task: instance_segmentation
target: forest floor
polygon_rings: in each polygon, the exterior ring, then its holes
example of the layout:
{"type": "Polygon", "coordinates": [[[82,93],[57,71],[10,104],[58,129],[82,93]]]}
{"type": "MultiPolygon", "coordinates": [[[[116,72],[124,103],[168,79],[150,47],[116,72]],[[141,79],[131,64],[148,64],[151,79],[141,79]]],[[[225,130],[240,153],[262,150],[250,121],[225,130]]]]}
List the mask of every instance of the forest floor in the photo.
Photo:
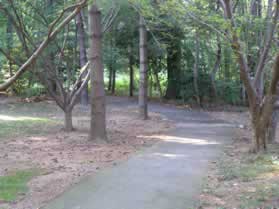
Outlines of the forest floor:
{"type": "MultiPolygon", "coordinates": [[[[218,208],[227,209],[235,208],[244,209],[264,209],[279,208],[279,144],[270,144],[267,152],[263,152],[256,154],[249,153],[252,141],[252,132],[249,120],[249,113],[242,108],[240,110],[211,112],[213,117],[237,124],[242,124],[245,128],[237,129],[232,143],[227,145],[219,159],[213,162],[210,166],[209,172],[204,183],[204,188],[202,193],[200,196],[200,204],[202,209],[214,209],[218,208]]],[[[278,129],[277,133],[276,140],[279,141],[278,129]]]]}
{"type": "MultiPolygon", "coordinates": [[[[106,167],[116,167],[122,162],[130,158],[135,153],[145,147],[149,147],[159,141],[158,134],[162,134],[174,129],[174,124],[161,114],[152,112],[150,121],[142,121],[137,118],[137,110],[135,106],[122,105],[122,101],[113,100],[108,107],[108,134],[111,142],[100,144],[88,141],[89,113],[77,107],[74,112],[74,124],[78,131],[69,134],[62,131],[63,123],[63,114],[52,101],[32,102],[16,98],[0,99],[0,209],[36,209],[63,192],[68,188],[87,176],[106,167]]],[[[255,155],[248,152],[251,143],[252,133],[249,124],[249,116],[245,108],[234,108],[214,107],[205,113],[218,120],[228,121],[232,124],[242,124],[246,127],[237,129],[232,143],[227,143],[220,157],[210,163],[210,168],[204,182],[202,193],[199,198],[200,208],[208,209],[225,208],[270,208],[279,206],[279,145],[270,145],[268,152],[255,155]]],[[[186,109],[188,116],[195,120],[196,116],[189,106],[179,106],[178,109],[186,109]]]]}
{"type": "Polygon", "coordinates": [[[89,112],[77,107],[74,112],[74,125],[78,130],[72,133],[66,133],[62,130],[63,126],[63,114],[52,101],[32,102],[15,98],[4,99],[0,98],[0,168],[0,209],[36,209],[46,202],[60,194],[72,185],[80,181],[81,178],[104,168],[116,166],[119,162],[127,160],[129,156],[144,147],[149,147],[159,140],[148,136],[162,133],[170,129],[171,125],[167,120],[163,120],[159,114],[151,113],[149,121],[143,121],[137,118],[137,109],[134,107],[124,109],[115,105],[108,107],[107,114],[109,143],[96,143],[92,141],[88,141],[89,117],[89,112]]]}

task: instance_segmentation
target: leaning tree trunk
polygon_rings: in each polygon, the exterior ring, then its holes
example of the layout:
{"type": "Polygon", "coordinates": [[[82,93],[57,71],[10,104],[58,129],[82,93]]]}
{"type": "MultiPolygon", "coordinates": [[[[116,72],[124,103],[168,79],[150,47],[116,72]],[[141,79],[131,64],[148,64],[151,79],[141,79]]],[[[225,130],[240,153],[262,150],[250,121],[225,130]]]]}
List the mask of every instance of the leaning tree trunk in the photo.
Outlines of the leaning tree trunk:
{"type": "MultiPolygon", "coordinates": [[[[87,62],[86,44],[86,35],[84,27],[84,22],[82,14],[82,12],[80,12],[77,16],[77,22],[76,20],[78,38],[79,46],[80,62],[80,66],[83,67],[87,62]]],[[[81,99],[80,101],[81,105],[87,106],[89,101],[88,89],[88,85],[86,85],[86,86],[81,93],[81,99]]],[[[87,72],[84,72],[83,78],[86,76],[87,72]]]]}
{"type": "Polygon", "coordinates": [[[144,24],[144,20],[142,16],[140,16],[140,23],[139,27],[140,39],[140,77],[139,96],[139,111],[140,117],[144,119],[145,121],[148,117],[148,109],[147,98],[148,90],[147,65],[147,32],[144,24]]]}
{"type": "Polygon", "coordinates": [[[105,100],[104,77],[104,70],[102,60],[102,36],[101,17],[101,13],[99,9],[95,3],[90,7],[89,14],[89,19],[90,41],[90,48],[89,55],[90,65],[91,89],[91,126],[89,139],[94,140],[102,140],[102,141],[107,139],[106,132],[106,115],[105,100]]]}

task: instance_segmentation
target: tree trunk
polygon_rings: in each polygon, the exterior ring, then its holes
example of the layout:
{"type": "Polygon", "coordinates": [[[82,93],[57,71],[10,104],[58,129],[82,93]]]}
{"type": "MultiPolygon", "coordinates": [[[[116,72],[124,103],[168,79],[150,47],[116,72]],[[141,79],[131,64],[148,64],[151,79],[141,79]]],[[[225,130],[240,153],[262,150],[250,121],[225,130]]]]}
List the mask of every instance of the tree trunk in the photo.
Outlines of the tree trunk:
{"type": "Polygon", "coordinates": [[[269,143],[273,143],[276,142],[276,131],[278,120],[278,110],[274,110],[273,115],[272,113],[272,118],[269,126],[267,138],[269,143]]]}
{"type": "Polygon", "coordinates": [[[149,80],[149,97],[152,98],[153,96],[153,78],[152,73],[150,73],[149,80]]]}
{"type": "Polygon", "coordinates": [[[108,87],[108,91],[111,91],[112,89],[112,76],[113,72],[111,71],[113,71],[111,66],[110,64],[108,68],[109,72],[109,76],[108,87]]]}
{"type": "Polygon", "coordinates": [[[74,130],[72,120],[72,109],[69,109],[65,108],[64,113],[64,127],[66,132],[70,132],[74,130]]]}
{"type": "Polygon", "coordinates": [[[212,95],[215,101],[216,99],[217,101],[217,90],[216,86],[215,81],[216,74],[219,68],[220,68],[221,60],[221,56],[222,52],[220,39],[221,38],[217,37],[217,50],[216,61],[213,69],[210,76],[212,88],[212,95]]]}
{"type": "Polygon", "coordinates": [[[140,77],[139,96],[139,113],[141,118],[145,120],[148,118],[148,105],[147,103],[148,85],[147,70],[148,72],[147,65],[147,32],[144,24],[144,20],[142,16],[140,16],[139,26],[140,40],[140,77]]]}
{"type": "Polygon", "coordinates": [[[102,38],[101,17],[101,13],[99,9],[95,3],[90,7],[89,14],[90,18],[89,19],[90,41],[90,49],[89,53],[90,66],[91,88],[92,89],[91,94],[91,126],[89,139],[93,140],[102,141],[107,139],[106,132],[106,115],[105,100],[104,77],[104,70],[102,60],[102,38]]]}
{"type": "MultiPolygon", "coordinates": [[[[7,26],[7,40],[6,38],[7,43],[7,47],[9,56],[11,55],[11,53],[13,46],[13,26],[11,22],[11,17],[8,17],[7,26]]],[[[10,59],[9,62],[9,73],[11,78],[13,76],[12,67],[12,63],[10,59]]]]}
{"type": "Polygon", "coordinates": [[[173,33],[176,37],[172,40],[170,44],[168,44],[167,51],[167,88],[165,98],[168,99],[177,99],[180,95],[180,84],[181,64],[181,45],[179,37],[178,32],[173,33]]]}
{"type": "MultiPolygon", "coordinates": [[[[82,12],[80,12],[77,16],[76,20],[77,30],[78,41],[79,45],[80,63],[80,67],[83,67],[87,62],[86,43],[86,35],[84,27],[84,22],[82,14],[82,12]]],[[[81,105],[87,106],[89,101],[88,89],[88,85],[86,85],[86,86],[82,92],[81,93],[81,99],[80,101],[81,105]]],[[[86,76],[87,72],[88,71],[84,72],[83,78],[86,76]]]]}
{"type": "Polygon", "coordinates": [[[114,95],[115,95],[116,83],[116,70],[117,69],[113,68],[113,65],[109,66],[111,67],[112,75],[112,79],[111,94],[114,95]]]}
{"type": "Polygon", "coordinates": [[[193,76],[194,82],[193,80],[195,92],[196,94],[196,98],[198,105],[201,105],[200,95],[198,81],[199,72],[198,74],[199,68],[199,51],[200,45],[199,40],[198,33],[196,33],[196,37],[195,50],[195,60],[193,72],[193,76]]]}
{"type": "Polygon", "coordinates": [[[129,64],[130,76],[129,91],[129,96],[132,97],[133,97],[134,83],[134,75],[133,60],[133,56],[130,51],[129,58],[129,64]]]}
{"type": "MultiPolygon", "coordinates": [[[[163,99],[163,91],[162,90],[160,81],[158,73],[158,67],[156,63],[155,67],[156,66],[154,70],[154,74],[157,88],[158,88],[160,96],[160,99],[163,99]]],[[[162,63],[161,65],[161,58],[160,61],[159,67],[161,67],[162,63]]]]}

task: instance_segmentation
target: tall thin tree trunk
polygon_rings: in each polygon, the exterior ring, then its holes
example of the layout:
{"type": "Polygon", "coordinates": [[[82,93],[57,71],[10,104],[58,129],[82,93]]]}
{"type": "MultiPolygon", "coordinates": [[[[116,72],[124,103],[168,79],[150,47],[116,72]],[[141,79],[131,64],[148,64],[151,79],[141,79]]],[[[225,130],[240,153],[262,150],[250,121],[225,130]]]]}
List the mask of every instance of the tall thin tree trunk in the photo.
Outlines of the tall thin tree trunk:
{"type": "MultiPolygon", "coordinates": [[[[7,42],[7,47],[9,56],[11,55],[11,51],[13,46],[13,26],[11,21],[11,17],[8,17],[7,26],[7,39],[5,40],[7,40],[6,44],[7,42]]],[[[11,78],[13,76],[12,67],[12,63],[9,59],[9,72],[11,78]]]]}
{"type": "MultiPolygon", "coordinates": [[[[86,43],[86,35],[84,27],[84,22],[82,12],[80,12],[77,16],[76,20],[77,28],[77,32],[79,47],[80,67],[83,67],[87,62],[86,43]]],[[[81,98],[80,103],[85,106],[87,106],[89,102],[88,87],[88,85],[86,85],[86,86],[82,92],[81,93],[81,98]]],[[[86,76],[87,72],[87,70],[84,74],[83,78],[86,76]]]]}
{"type": "Polygon", "coordinates": [[[114,61],[114,48],[115,48],[114,44],[114,40],[112,37],[110,40],[110,59],[108,68],[109,72],[109,78],[108,91],[111,91],[112,94],[114,94],[113,79],[113,69],[114,65],[113,67],[114,61]],[[112,91],[113,88],[113,93],[112,91]]]}
{"type": "Polygon", "coordinates": [[[108,91],[111,91],[112,87],[112,74],[113,74],[111,65],[110,64],[108,68],[109,72],[109,76],[108,87],[108,91]]]}
{"type": "Polygon", "coordinates": [[[107,139],[106,132],[106,113],[105,100],[104,77],[104,70],[102,60],[102,36],[101,17],[101,13],[95,2],[91,7],[90,5],[89,14],[90,18],[89,19],[90,41],[90,48],[89,55],[90,65],[91,89],[91,126],[89,139],[93,140],[102,141],[107,139]]]}
{"type": "Polygon", "coordinates": [[[112,84],[111,89],[111,94],[114,95],[115,95],[116,83],[116,69],[112,67],[114,66],[111,64],[110,66],[112,73],[112,82],[111,86],[112,84]]]}
{"type": "Polygon", "coordinates": [[[195,52],[195,60],[193,72],[194,86],[196,97],[196,98],[198,105],[201,105],[200,96],[198,81],[199,73],[198,74],[199,68],[199,51],[200,45],[198,33],[196,31],[196,35],[195,52]]]}
{"type": "Polygon", "coordinates": [[[144,24],[144,20],[142,16],[140,16],[139,24],[140,44],[140,77],[139,96],[139,109],[140,117],[145,120],[148,118],[148,106],[147,102],[148,92],[148,79],[147,70],[148,72],[147,65],[148,67],[147,58],[147,32],[144,24]]]}
{"type": "Polygon", "coordinates": [[[133,97],[134,83],[134,72],[133,63],[133,59],[132,50],[130,46],[129,51],[129,66],[130,76],[129,91],[129,96],[132,97],[133,97]]]}
{"type": "Polygon", "coordinates": [[[149,78],[149,86],[148,84],[149,88],[149,97],[152,98],[153,96],[153,78],[152,73],[150,73],[149,78]]]}
{"type": "Polygon", "coordinates": [[[220,39],[221,38],[217,37],[217,50],[216,61],[213,69],[210,76],[212,88],[212,95],[216,101],[217,97],[217,90],[216,86],[215,81],[216,74],[219,68],[220,68],[221,60],[221,56],[222,52],[220,39]]]}
{"type": "Polygon", "coordinates": [[[156,62],[156,69],[154,69],[154,73],[156,82],[156,85],[159,91],[161,101],[163,98],[163,92],[162,90],[160,81],[158,73],[158,67],[162,68],[161,67],[162,65],[161,61],[161,57],[159,61],[159,67],[156,62]]]}

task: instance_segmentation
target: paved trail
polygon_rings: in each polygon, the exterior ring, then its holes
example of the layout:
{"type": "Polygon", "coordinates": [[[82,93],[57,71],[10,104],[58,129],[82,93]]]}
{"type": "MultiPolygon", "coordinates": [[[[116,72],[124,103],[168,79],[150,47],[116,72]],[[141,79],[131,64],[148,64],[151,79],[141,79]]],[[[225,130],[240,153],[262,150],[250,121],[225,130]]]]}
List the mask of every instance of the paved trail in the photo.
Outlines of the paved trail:
{"type": "MultiPolygon", "coordinates": [[[[233,126],[222,122],[211,119],[206,113],[193,111],[188,111],[156,104],[150,104],[151,111],[160,113],[175,123],[176,128],[168,133],[164,138],[165,140],[150,148],[148,148],[126,161],[115,167],[103,170],[85,179],[68,191],[49,204],[45,209],[187,209],[194,208],[197,203],[196,198],[200,192],[202,181],[205,176],[210,161],[217,157],[223,145],[231,140],[233,133],[233,126]]],[[[136,104],[126,99],[113,99],[113,101],[109,101],[109,105],[116,105],[124,108],[136,104]]]]}

